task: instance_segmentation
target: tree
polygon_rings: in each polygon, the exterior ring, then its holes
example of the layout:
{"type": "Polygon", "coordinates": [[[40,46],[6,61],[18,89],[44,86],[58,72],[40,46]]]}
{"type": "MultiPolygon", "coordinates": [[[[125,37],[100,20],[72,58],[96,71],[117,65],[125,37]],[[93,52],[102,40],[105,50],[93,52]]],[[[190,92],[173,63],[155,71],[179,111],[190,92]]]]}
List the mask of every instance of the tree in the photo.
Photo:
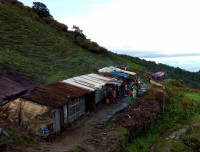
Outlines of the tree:
{"type": "Polygon", "coordinates": [[[53,18],[50,13],[49,10],[46,5],[40,2],[33,2],[33,6],[32,7],[33,11],[34,11],[42,18],[46,17],[50,17],[53,18]]]}
{"type": "Polygon", "coordinates": [[[72,29],[76,30],[74,31],[75,33],[75,39],[78,35],[79,36],[85,39],[87,37],[83,34],[83,30],[82,30],[77,26],[73,25],[72,29]]]}

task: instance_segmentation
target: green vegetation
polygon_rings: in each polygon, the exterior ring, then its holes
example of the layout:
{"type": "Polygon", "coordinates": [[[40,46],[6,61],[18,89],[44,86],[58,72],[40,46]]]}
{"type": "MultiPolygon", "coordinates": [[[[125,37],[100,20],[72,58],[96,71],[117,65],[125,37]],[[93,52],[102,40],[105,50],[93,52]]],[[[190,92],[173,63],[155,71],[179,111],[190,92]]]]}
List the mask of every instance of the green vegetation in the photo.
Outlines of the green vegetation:
{"type": "Polygon", "coordinates": [[[32,9],[41,17],[52,17],[49,11],[49,10],[46,5],[40,2],[33,2],[33,6],[32,9]]]}
{"type": "Polygon", "coordinates": [[[11,69],[22,73],[34,78],[38,80],[39,83],[48,83],[69,78],[75,76],[83,74],[89,73],[93,70],[106,66],[122,64],[126,64],[134,69],[140,69],[141,71],[145,71],[145,68],[129,61],[113,53],[108,51],[104,53],[98,54],[92,53],[91,51],[82,48],[74,43],[74,40],[64,34],[65,33],[56,29],[58,28],[53,28],[40,19],[31,17],[36,15],[33,11],[18,7],[15,5],[11,5],[5,1],[0,2],[0,36],[1,34],[0,41],[0,67],[6,66],[11,69]]]}
{"type": "Polygon", "coordinates": [[[200,102],[200,94],[198,94],[194,92],[187,92],[189,93],[185,93],[185,95],[188,99],[189,98],[194,101],[199,102],[200,102]]]}
{"type": "MultiPolygon", "coordinates": [[[[114,136],[114,135],[118,137],[118,139],[117,144],[112,144],[112,146],[110,146],[111,150],[110,148],[110,152],[120,152],[125,151],[126,147],[126,145],[128,141],[127,136],[128,138],[128,130],[126,128],[118,127],[115,126],[114,128],[111,126],[107,126],[107,130],[109,130],[110,136],[114,136]]],[[[111,137],[114,138],[116,137],[111,137]]]]}
{"type": "Polygon", "coordinates": [[[79,36],[85,39],[87,37],[83,34],[83,30],[82,30],[77,26],[73,25],[72,29],[76,30],[74,31],[75,35],[75,37],[79,36]]]}
{"type": "Polygon", "coordinates": [[[140,151],[148,151],[153,145],[153,151],[158,152],[165,151],[166,147],[172,151],[189,151],[194,150],[197,146],[198,148],[200,133],[198,130],[193,134],[186,135],[179,139],[174,138],[170,140],[170,135],[176,130],[178,130],[185,125],[190,125],[194,124],[199,123],[200,111],[200,95],[199,91],[197,91],[187,88],[180,83],[182,82],[174,81],[169,81],[166,85],[166,89],[170,96],[171,102],[170,104],[166,105],[164,115],[161,115],[157,120],[149,129],[146,133],[147,134],[143,133],[132,141],[132,143],[127,146],[127,152],[140,151]],[[191,141],[194,147],[188,145],[191,141]],[[192,142],[191,140],[192,137],[192,142]]]}
{"type": "Polygon", "coordinates": [[[200,124],[199,124],[195,126],[191,126],[187,131],[186,134],[183,135],[181,139],[181,140],[183,143],[185,145],[190,148],[194,151],[195,150],[199,150],[200,146],[200,126],[199,126],[200,124]]]}
{"type": "Polygon", "coordinates": [[[75,146],[69,151],[72,152],[80,152],[79,148],[75,146]]]}
{"type": "Polygon", "coordinates": [[[12,128],[14,129],[11,129],[9,133],[13,140],[14,144],[20,145],[27,144],[36,143],[36,141],[30,136],[28,136],[25,132],[24,134],[20,132],[16,129],[12,128]]]}
{"type": "Polygon", "coordinates": [[[193,150],[189,147],[188,147],[180,140],[173,140],[172,143],[171,147],[171,151],[175,151],[174,152],[176,151],[185,152],[193,152],[193,150]]]}

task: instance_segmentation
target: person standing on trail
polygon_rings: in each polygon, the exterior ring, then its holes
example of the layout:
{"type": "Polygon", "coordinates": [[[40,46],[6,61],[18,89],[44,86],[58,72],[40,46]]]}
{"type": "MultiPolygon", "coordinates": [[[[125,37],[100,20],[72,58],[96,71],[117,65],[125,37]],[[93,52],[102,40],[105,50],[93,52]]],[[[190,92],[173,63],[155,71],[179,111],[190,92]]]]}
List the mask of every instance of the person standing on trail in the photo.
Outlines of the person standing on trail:
{"type": "Polygon", "coordinates": [[[123,82],[120,87],[121,94],[123,97],[124,94],[125,86],[124,82],[123,82]]]}
{"type": "Polygon", "coordinates": [[[128,103],[132,103],[131,102],[132,91],[130,90],[127,91],[128,97],[128,103]]]}
{"type": "Polygon", "coordinates": [[[134,100],[135,101],[137,93],[137,90],[138,88],[136,84],[134,84],[132,88],[132,96],[134,100]]]}
{"type": "Polygon", "coordinates": [[[128,87],[127,83],[125,83],[125,95],[127,95],[128,87]]]}
{"type": "Polygon", "coordinates": [[[151,76],[148,76],[148,81],[150,84],[151,80],[151,76]]]}
{"type": "Polygon", "coordinates": [[[108,88],[107,92],[107,96],[109,100],[109,103],[113,102],[113,91],[111,87],[109,88],[108,88]]]}
{"type": "Polygon", "coordinates": [[[139,78],[137,81],[138,90],[139,88],[140,90],[141,84],[141,82],[139,78]]]}
{"type": "Polygon", "coordinates": [[[117,102],[116,101],[116,88],[114,86],[112,90],[113,99],[113,103],[117,102]]]}
{"type": "Polygon", "coordinates": [[[129,88],[132,88],[134,84],[133,80],[130,84],[129,88]]]}

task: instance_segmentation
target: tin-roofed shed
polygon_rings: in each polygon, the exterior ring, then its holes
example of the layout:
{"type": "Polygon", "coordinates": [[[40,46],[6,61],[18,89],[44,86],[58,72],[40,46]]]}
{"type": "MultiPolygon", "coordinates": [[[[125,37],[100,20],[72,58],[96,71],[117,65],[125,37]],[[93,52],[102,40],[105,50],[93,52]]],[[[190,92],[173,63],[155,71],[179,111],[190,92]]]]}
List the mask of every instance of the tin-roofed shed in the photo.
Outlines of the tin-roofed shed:
{"type": "Polygon", "coordinates": [[[88,75],[83,75],[75,77],[65,80],[61,81],[63,82],[80,88],[91,91],[90,98],[90,100],[87,100],[86,103],[87,107],[86,108],[90,110],[91,112],[91,108],[93,111],[96,107],[96,103],[97,104],[104,99],[105,99],[106,93],[106,83],[110,82],[117,81],[116,79],[110,77],[106,77],[101,75],[95,74],[86,74],[88,75]],[[88,106],[89,106],[91,107],[88,108],[88,106]]]}
{"type": "Polygon", "coordinates": [[[48,128],[52,127],[53,132],[58,132],[68,123],[73,121],[85,113],[85,95],[91,91],[86,90],[67,84],[59,82],[52,84],[44,85],[36,87],[24,95],[21,96],[17,99],[10,102],[4,106],[4,111],[6,111],[8,118],[12,120],[20,123],[26,126],[29,130],[33,130],[37,134],[39,134],[42,128],[48,127],[48,128]]]}

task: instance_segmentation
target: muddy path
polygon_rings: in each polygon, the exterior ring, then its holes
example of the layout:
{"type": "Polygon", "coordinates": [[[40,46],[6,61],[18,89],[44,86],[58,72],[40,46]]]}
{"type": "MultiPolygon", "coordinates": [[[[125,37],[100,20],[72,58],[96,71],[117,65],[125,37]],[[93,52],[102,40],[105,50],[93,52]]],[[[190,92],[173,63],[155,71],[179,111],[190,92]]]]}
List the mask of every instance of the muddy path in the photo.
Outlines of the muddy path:
{"type": "Polygon", "coordinates": [[[18,150],[20,150],[24,152],[39,152],[37,151],[44,152],[68,152],[75,147],[79,147],[80,150],[84,152],[101,152],[102,150],[99,146],[97,150],[97,147],[90,141],[93,141],[93,136],[94,130],[98,132],[98,134],[101,134],[101,129],[98,128],[105,125],[113,115],[128,106],[128,100],[126,96],[120,99],[119,98],[118,103],[112,104],[108,107],[103,104],[99,105],[96,112],[90,115],[82,117],[75,122],[70,125],[67,129],[56,136],[55,140],[50,142],[46,142],[41,140],[35,145],[26,146],[24,147],[12,145],[8,147],[7,152],[15,152],[18,150]]]}
{"type": "MultiPolygon", "coordinates": [[[[164,143],[162,145],[163,147],[161,149],[166,152],[171,152],[173,148],[173,142],[177,142],[183,140],[182,137],[183,136],[189,131],[187,130],[192,130],[192,132],[194,132],[194,128],[195,128],[199,129],[200,125],[200,123],[192,123],[194,124],[187,125],[183,125],[177,128],[178,127],[173,127],[166,131],[163,135],[158,138],[156,143],[150,148],[149,152],[151,152],[160,151],[157,148],[158,145],[160,141],[164,143]]],[[[191,135],[190,138],[192,139],[191,135]]]]}

